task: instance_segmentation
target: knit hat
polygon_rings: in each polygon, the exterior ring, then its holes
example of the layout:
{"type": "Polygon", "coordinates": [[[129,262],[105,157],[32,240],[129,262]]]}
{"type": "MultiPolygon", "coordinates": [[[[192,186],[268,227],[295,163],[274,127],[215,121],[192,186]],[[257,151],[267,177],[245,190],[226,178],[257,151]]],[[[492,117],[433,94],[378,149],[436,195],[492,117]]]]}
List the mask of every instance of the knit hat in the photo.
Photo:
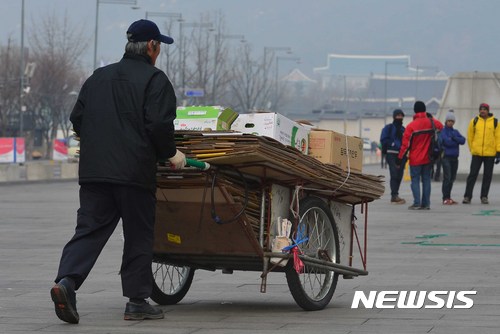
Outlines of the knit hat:
{"type": "Polygon", "coordinates": [[[417,113],[422,112],[426,112],[426,106],[424,102],[420,101],[416,101],[414,105],[414,112],[417,113]]]}
{"type": "Polygon", "coordinates": [[[449,121],[450,120],[455,122],[456,120],[453,110],[449,110],[447,114],[446,113],[445,121],[449,121]]]}
{"type": "Polygon", "coordinates": [[[398,115],[402,115],[403,117],[405,116],[404,112],[400,109],[395,109],[393,112],[393,119],[395,119],[398,115]]]}
{"type": "Polygon", "coordinates": [[[479,109],[484,108],[485,108],[489,111],[490,110],[490,106],[486,103],[481,103],[479,109]]]}

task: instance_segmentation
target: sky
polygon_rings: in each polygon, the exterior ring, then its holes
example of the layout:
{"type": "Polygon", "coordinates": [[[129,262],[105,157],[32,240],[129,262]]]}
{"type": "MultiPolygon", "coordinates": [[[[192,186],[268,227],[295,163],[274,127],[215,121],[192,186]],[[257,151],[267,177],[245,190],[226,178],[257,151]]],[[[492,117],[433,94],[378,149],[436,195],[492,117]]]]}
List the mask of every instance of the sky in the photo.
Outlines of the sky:
{"type": "MultiPolygon", "coordinates": [[[[436,66],[450,76],[457,72],[482,71],[500,71],[500,36],[497,22],[500,11],[500,1],[496,0],[137,0],[138,9],[133,9],[128,5],[103,3],[107,0],[100,0],[99,10],[97,58],[112,62],[121,58],[125,43],[125,32],[130,23],[145,16],[145,11],[181,13],[185,22],[199,22],[200,14],[222,12],[226,18],[227,34],[243,34],[252,47],[257,57],[262,55],[265,47],[291,47],[294,56],[302,58],[300,64],[293,62],[280,63],[280,68],[298,68],[308,75],[313,75],[313,68],[325,66],[329,53],[368,55],[410,55],[412,67],[436,66]]],[[[28,32],[42,17],[54,13],[62,17],[67,16],[71,22],[84,28],[85,38],[89,43],[83,58],[83,65],[91,69],[93,63],[96,10],[96,0],[24,0],[25,16],[25,45],[29,45],[28,32]]],[[[9,38],[19,45],[21,34],[21,0],[0,0],[0,45],[6,45],[9,38]]],[[[161,17],[151,17],[161,28],[167,18],[161,17]]],[[[177,30],[173,29],[172,36],[175,40],[177,30]]]]}

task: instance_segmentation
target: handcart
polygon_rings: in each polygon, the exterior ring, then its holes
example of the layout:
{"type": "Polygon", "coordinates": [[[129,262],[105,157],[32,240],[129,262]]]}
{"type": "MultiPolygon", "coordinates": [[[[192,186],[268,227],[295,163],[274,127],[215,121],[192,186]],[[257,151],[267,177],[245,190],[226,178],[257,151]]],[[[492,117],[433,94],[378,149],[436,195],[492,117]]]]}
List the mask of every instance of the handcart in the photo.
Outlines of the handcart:
{"type": "MultiPolygon", "coordinates": [[[[154,249],[154,257],[152,268],[154,283],[151,299],[161,305],[175,304],[182,300],[190,288],[195,270],[221,270],[225,273],[231,273],[235,270],[261,272],[261,292],[266,292],[267,275],[271,272],[284,272],[291,293],[297,304],[305,310],[320,310],[327,306],[332,298],[340,275],[347,279],[367,275],[367,233],[368,203],[383,192],[383,184],[372,198],[360,196],[356,191],[342,186],[331,189],[329,181],[322,177],[304,176],[305,171],[297,172],[302,166],[313,163],[318,168],[326,167],[292,148],[272,143],[272,152],[285,152],[285,163],[275,163],[276,156],[250,152],[234,156],[226,155],[204,159],[210,163],[210,169],[188,168],[181,171],[172,171],[168,166],[159,168],[157,176],[158,183],[154,249]]],[[[345,177],[361,177],[343,172],[338,172],[345,177]]]]}

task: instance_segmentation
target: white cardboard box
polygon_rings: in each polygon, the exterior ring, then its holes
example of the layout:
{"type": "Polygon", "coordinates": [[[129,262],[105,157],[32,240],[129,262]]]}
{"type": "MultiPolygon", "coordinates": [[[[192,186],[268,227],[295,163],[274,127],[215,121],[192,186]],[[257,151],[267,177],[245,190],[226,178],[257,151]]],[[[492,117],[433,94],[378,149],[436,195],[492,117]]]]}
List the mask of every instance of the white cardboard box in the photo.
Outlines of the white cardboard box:
{"type": "Polygon", "coordinates": [[[310,130],[306,127],[278,113],[253,113],[251,114],[240,114],[231,126],[231,130],[262,136],[271,137],[284,144],[295,148],[305,154],[308,152],[309,140],[309,134],[310,130]]]}

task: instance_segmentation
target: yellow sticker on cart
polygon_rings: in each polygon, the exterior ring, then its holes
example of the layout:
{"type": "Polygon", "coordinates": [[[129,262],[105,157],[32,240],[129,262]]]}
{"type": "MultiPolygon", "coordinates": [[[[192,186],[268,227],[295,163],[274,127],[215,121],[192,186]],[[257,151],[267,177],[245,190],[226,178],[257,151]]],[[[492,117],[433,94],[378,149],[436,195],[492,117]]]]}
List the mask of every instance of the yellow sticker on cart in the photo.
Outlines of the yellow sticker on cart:
{"type": "Polygon", "coordinates": [[[167,233],[167,240],[170,242],[178,244],[181,244],[181,237],[178,235],[173,234],[169,233],[167,233]]]}

